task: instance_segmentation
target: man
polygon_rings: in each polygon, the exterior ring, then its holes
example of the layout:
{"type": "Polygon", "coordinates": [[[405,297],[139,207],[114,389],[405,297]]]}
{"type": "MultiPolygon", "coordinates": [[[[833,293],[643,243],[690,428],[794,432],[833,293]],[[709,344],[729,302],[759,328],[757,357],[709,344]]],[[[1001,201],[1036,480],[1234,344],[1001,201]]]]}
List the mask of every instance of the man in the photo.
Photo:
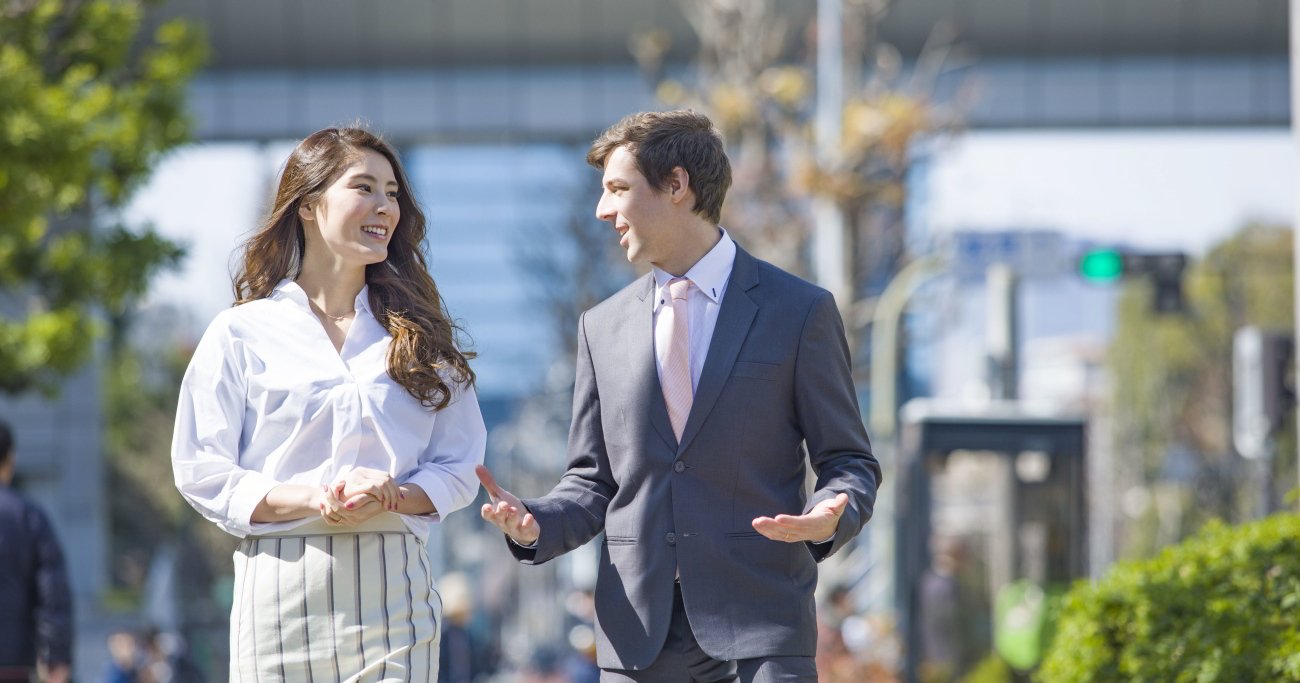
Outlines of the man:
{"type": "Polygon", "coordinates": [[[11,488],[14,475],[14,441],[9,426],[0,420],[0,545],[4,558],[0,563],[0,681],[28,681],[32,670],[39,665],[43,680],[60,683],[68,680],[71,659],[72,631],[71,599],[62,551],[49,521],[41,510],[11,488]]]}
{"type": "Polygon", "coordinates": [[[523,501],[498,487],[485,468],[479,473],[492,498],[481,515],[506,533],[512,553],[525,564],[543,563],[604,533],[595,600],[602,681],[814,681],[816,564],[856,536],[871,514],[880,474],[857,409],[842,323],[830,294],[747,254],[718,225],[731,171],[721,140],[706,117],[690,111],[633,114],[611,127],[592,144],[586,160],[604,173],[597,217],[611,222],[631,263],[651,265],[653,271],[581,316],[568,470],[550,495],[523,501]],[[804,498],[807,465],[817,474],[813,496],[804,498]]]}

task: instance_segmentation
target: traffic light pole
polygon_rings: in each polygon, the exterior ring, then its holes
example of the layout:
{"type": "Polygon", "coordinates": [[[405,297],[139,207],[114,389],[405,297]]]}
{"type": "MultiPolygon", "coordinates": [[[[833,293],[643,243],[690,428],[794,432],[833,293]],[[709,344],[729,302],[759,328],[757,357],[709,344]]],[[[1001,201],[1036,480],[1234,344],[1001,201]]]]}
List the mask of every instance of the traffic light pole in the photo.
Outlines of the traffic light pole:
{"type": "Polygon", "coordinates": [[[1018,333],[1018,277],[1007,264],[995,264],[988,269],[986,280],[987,305],[986,334],[987,381],[992,400],[1015,400],[1019,398],[1019,351],[1017,343],[1018,333]]]}
{"type": "MultiPolygon", "coordinates": [[[[1300,0],[1290,0],[1289,14],[1290,22],[1291,109],[1293,139],[1296,145],[1297,157],[1300,157],[1300,0]]],[[[1295,304],[1297,308],[1294,315],[1295,339],[1300,345],[1300,239],[1295,239],[1293,232],[1293,268],[1295,288],[1295,304]]],[[[1300,478],[1300,439],[1297,439],[1297,473],[1300,478]]],[[[1296,387],[1300,389],[1300,363],[1296,363],[1297,380],[1296,387]]],[[[1298,183],[1296,196],[1300,196],[1300,183],[1298,183]]],[[[1293,225],[1297,222],[1293,219],[1293,225]]]]}

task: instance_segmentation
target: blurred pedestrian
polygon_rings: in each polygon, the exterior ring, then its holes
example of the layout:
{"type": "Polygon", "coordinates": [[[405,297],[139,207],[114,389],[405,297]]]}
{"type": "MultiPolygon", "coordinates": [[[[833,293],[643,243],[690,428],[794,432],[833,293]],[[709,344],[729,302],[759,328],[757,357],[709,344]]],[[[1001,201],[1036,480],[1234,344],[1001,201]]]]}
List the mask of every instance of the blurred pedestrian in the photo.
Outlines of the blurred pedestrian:
{"type": "Polygon", "coordinates": [[[965,552],[960,538],[937,535],[931,539],[932,556],[930,564],[919,577],[917,587],[917,614],[919,638],[919,678],[924,683],[949,683],[956,680],[962,670],[972,663],[963,638],[963,625],[976,620],[971,615],[963,614],[963,606],[966,602],[959,579],[965,559],[965,552]]]}
{"type": "Polygon", "coordinates": [[[180,634],[152,627],[145,631],[142,640],[144,644],[143,660],[141,668],[140,683],[204,683],[205,677],[190,654],[188,644],[180,634]]]}
{"type": "Polygon", "coordinates": [[[35,672],[41,680],[62,683],[69,679],[71,662],[73,626],[71,594],[62,550],[54,530],[44,512],[34,503],[12,488],[15,470],[16,448],[12,432],[8,424],[0,419],[0,548],[4,552],[0,564],[0,681],[28,681],[35,672]]]}
{"type": "Polygon", "coordinates": [[[242,540],[234,555],[235,577],[230,642],[231,680],[432,680],[437,677],[439,608],[425,546],[432,525],[476,496],[475,465],[483,461],[485,430],[473,387],[474,376],[425,260],[426,221],[395,151],[375,134],[356,128],[327,128],[302,140],[286,161],[268,217],[244,245],[242,267],[233,281],[237,305],[217,315],[200,341],[182,383],[172,453],[176,486],[199,513],[242,540]]]}
{"type": "Polygon", "coordinates": [[[104,679],[104,683],[140,683],[139,671],[142,659],[135,636],[129,632],[118,631],[111,634],[106,642],[110,658],[108,670],[104,679]]]}
{"type": "Polygon", "coordinates": [[[825,602],[819,606],[817,614],[818,622],[818,634],[816,662],[819,680],[823,683],[844,680],[837,672],[854,668],[853,656],[846,646],[841,629],[846,620],[853,617],[856,612],[852,604],[851,593],[848,586],[840,584],[832,588],[825,602]]]}
{"type": "Polygon", "coordinates": [[[599,683],[600,670],[596,662],[597,655],[595,634],[592,626],[581,622],[570,629],[568,639],[572,650],[564,661],[563,669],[569,683],[599,683]]]}
{"type": "Polygon", "coordinates": [[[440,663],[437,683],[472,683],[481,671],[477,644],[470,628],[474,605],[469,582],[466,576],[460,573],[452,573],[442,577],[439,584],[443,610],[443,620],[440,647],[440,663]]]}
{"type": "Polygon", "coordinates": [[[520,683],[573,683],[565,675],[563,658],[554,648],[544,646],[538,648],[532,652],[520,673],[520,683]]]}
{"type": "Polygon", "coordinates": [[[653,271],[581,316],[568,470],[546,497],[523,501],[497,486],[485,467],[479,470],[492,498],[481,514],[507,534],[510,551],[523,563],[542,564],[605,533],[595,595],[598,658],[604,681],[814,681],[816,564],[853,539],[870,517],[881,476],[857,407],[848,350],[837,306],[829,293],[749,255],[717,224],[732,172],[721,140],[708,118],[690,111],[632,114],[605,131],[591,146],[586,160],[604,173],[596,217],[610,222],[630,260],[653,271]],[[818,478],[810,498],[804,488],[809,466],[818,478]]]}

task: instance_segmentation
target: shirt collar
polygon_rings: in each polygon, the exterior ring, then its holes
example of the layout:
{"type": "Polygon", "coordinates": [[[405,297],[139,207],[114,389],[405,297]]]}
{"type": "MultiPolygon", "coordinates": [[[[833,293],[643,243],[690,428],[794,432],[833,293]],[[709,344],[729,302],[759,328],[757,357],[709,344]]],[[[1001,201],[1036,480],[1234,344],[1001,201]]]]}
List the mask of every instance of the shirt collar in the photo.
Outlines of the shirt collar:
{"type": "MultiPolygon", "coordinates": [[[[715,304],[719,304],[734,263],[737,247],[724,228],[719,227],[720,237],[718,243],[688,270],[684,276],[688,279],[707,297],[715,304]]],[[[674,277],[656,266],[652,268],[656,286],[656,302],[665,298],[662,291],[674,277]]]]}
{"type": "MultiPolygon", "coordinates": [[[[278,300],[288,300],[294,302],[302,308],[311,311],[311,307],[305,292],[297,282],[290,278],[285,278],[279,282],[272,292],[270,298],[278,300]]],[[[359,312],[364,312],[373,316],[373,312],[370,308],[368,294],[368,283],[359,292],[354,302],[355,309],[359,312]]]]}

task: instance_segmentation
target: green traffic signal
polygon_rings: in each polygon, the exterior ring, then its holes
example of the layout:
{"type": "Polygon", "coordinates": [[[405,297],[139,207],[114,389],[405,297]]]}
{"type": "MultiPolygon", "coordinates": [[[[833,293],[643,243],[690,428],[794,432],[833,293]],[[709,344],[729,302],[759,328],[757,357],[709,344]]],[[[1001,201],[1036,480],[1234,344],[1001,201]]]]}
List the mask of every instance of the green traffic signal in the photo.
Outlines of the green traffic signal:
{"type": "Polygon", "coordinates": [[[1122,277],[1124,273],[1124,257],[1118,250],[1105,248],[1086,250],[1079,259],[1078,266],[1080,275],[1087,280],[1099,282],[1108,282],[1116,280],[1122,277]]]}

